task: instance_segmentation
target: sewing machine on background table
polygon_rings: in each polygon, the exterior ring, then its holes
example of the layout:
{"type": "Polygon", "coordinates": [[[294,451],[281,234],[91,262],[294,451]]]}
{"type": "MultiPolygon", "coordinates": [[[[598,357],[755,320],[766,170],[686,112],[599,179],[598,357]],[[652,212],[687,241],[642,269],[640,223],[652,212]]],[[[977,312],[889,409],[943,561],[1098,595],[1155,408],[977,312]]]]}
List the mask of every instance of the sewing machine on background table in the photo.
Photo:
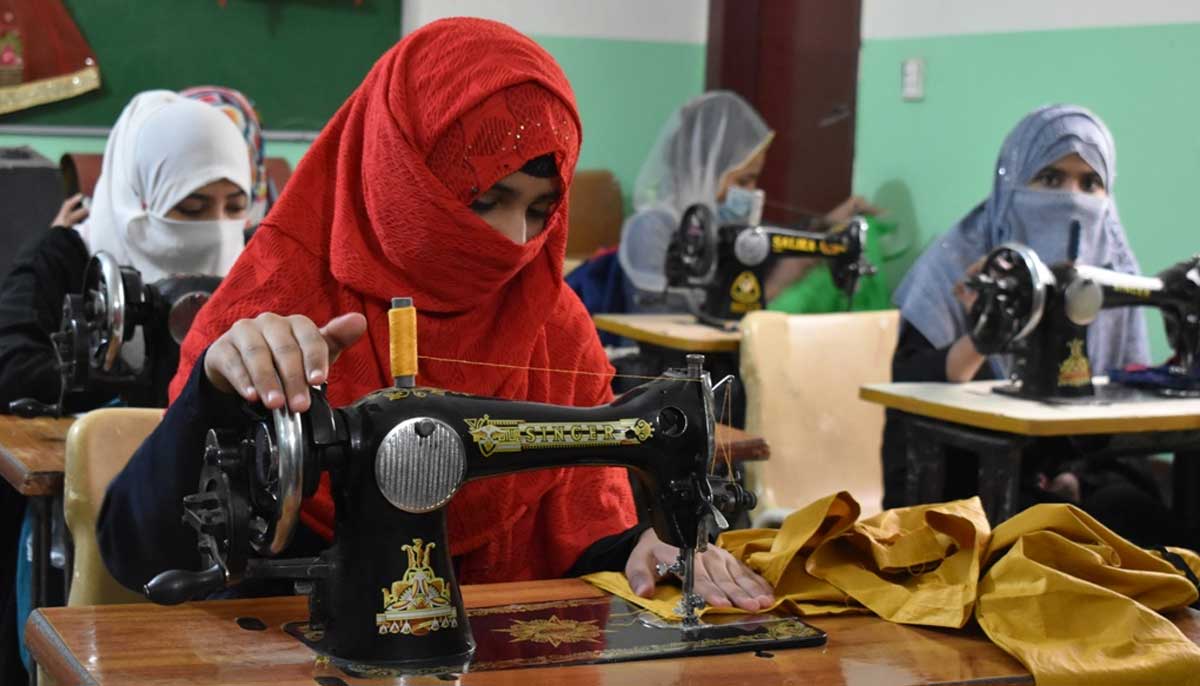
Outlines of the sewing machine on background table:
{"type": "Polygon", "coordinates": [[[56,403],[47,404],[30,397],[10,402],[9,411],[23,417],[49,416],[60,417],[65,413],[64,396],[73,393],[110,393],[129,405],[144,407],[166,407],[168,386],[178,366],[179,348],[196,315],[219,285],[221,277],[202,275],[175,275],[151,284],[144,284],[140,272],[130,266],[121,266],[109,253],[99,252],[90,259],[86,270],[82,292],[65,296],[60,330],[52,335],[61,377],[59,397],[56,403]]]}
{"type": "Polygon", "coordinates": [[[744,314],[765,308],[764,283],[777,260],[791,258],[827,259],[835,285],[851,296],[856,291],[859,279],[874,273],[875,269],[866,258],[867,222],[860,216],[824,231],[803,231],[760,224],[761,207],[752,212],[748,224],[718,225],[708,205],[696,204],[686,210],[668,248],[664,269],[668,294],[682,295],[691,313],[701,322],[727,331],[736,330],[736,323],[744,314]]]}
{"type": "Polygon", "coordinates": [[[334,408],[314,389],[312,408],[301,414],[278,411],[248,421],[244,431],[209,431],[199,492],[185,498],[185,522],[195,530],[205,569],[164,571],[146,586],[147,597],[163,605],[205,596],[246,579],[289,578],[309,594],[309,619],[288,631],[351,675],[438,673],[483,669],[502,657],[506,664],[565,664],[791,647],[823,643],[824,634],[791,617],[755,616],[709,622],[698,619],[703,600],[693,592],[693,559],[735,513],[753,508],[756,498],[737,483],[709,473],[716,453],[713,385],[700,355],[600,407],[588,409],[472,396],[416,386],[416,317],[410,301],[398,298],[390,314],[394,387],[379,389],[347,407],[334,408]],[[641,515],[665,541],[680,548],[679,558],[666,571],[680,578],[684,589],[676,623],[652,619],[618,598],[509,608],[467,615],[449,554],[445,510],[463,482],[530,469],[597,465],[626,466],[637,475],[652,498],[641,515]],[[302,499],[315,491],[321,473],[330,473],[336,507],[335,544],[315,558],[281,559],[295,529],[302,499]],[[536,641],[518,655],[492,653],[496,627],[596,628],[597,622],[608,628],[600,649],[568,654],[536,641]]]}
{"type": "Polygon", "coordinates": [[[979,274],[968,282],[978,295],[969,315],[971,339],[982,354],[1013,354],[1013,383],[995,389],[1021,397],[1053,402],[1104,402],[1112,399],[1131,400],[1141,396],[1174,395],[1200,397],[1200,379],[1193,376],[1200,346],[1200,260],[1197,256],[1172,266],[1153,277],[1133,275],[1069,262],[1046,266],[1030,248],[1017,244],[1005,244],[988,255],[979,274]],[[1162,310],[1170,343],[1175,353],[1174,363],[1166,371],[1172,386],[1159,393],[1139,392],[1118,384],[1095,385],[1087,347],[1087,328],[1104,308],[1151,306],[1162,310]]]}

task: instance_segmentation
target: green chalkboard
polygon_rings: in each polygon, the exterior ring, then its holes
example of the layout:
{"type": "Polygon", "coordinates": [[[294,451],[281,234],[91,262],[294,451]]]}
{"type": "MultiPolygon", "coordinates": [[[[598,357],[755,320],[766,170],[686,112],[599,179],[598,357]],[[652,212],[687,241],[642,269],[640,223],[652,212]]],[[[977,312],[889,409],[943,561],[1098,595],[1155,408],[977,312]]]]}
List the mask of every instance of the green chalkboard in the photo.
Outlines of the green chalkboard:
{"type": "Polygon", "coordinates": [[[0,124],[110,126],[131,97],[139,91],[156,88],[178,90],[192,85],[215,84],[240,89],[256,103],[265,128],[279,130],[319,130],[358,84],[378,58],[400,38],[401,0],[276,0],[226,0],[223,8],[218,0],[62,0],[98,57],[103,85],[100,90],[67,100],[0,117],[0,124]]]}

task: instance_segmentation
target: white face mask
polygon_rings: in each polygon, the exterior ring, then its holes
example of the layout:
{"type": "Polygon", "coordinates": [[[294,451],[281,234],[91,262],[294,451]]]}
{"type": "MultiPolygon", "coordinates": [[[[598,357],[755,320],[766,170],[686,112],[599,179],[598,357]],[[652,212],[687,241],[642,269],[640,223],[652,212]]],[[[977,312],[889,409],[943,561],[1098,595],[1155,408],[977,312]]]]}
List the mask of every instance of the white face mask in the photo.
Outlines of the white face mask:
{"type": "Polygon", "coordinates": [[[1034,250],[1047,265],[1067,260],[1072,222],[1078,221],[1081,228],[1078,262],[1090,265],[1089,255],[1093,254],[1101,238],[1100,234],[1109,206],[1109,197],[1074,192],[1052,191],[1022,188],[1014,191],[1010,211],[1011,222],[1009,240],[1025,244],[1034,250]]]}
{"type": "Polygon", "coordinates": [[[134,221],[128,227],[128,248],[130,252],[139,254],[146,259],[141,260],[143,282],[149,284],[175,274],[206,274],[220,276],[227,274],[244,247],[244,219],[186,221],[152,216],[146,216],[134,221]]]}

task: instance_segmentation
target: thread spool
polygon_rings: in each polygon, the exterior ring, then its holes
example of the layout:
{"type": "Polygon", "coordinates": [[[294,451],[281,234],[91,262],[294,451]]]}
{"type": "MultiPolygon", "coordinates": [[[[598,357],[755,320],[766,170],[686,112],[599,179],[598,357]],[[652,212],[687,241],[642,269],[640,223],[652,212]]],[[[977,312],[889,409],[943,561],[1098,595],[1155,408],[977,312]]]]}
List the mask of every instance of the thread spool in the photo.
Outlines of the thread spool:
{"type": "Polygon", "coordinates": [[[414,387],[418,364],[416,311],[411,297],[398,297],[392,299],[392,306],[388,313],[390,365],[395,387],[408,388],[414,387]]]}

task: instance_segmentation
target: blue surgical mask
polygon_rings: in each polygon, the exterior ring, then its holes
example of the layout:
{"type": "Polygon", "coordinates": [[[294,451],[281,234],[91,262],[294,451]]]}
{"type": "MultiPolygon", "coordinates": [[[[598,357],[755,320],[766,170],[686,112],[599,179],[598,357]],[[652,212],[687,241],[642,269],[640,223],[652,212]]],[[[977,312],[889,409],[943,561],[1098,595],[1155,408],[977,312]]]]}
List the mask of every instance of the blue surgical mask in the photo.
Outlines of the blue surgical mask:
{"type": "Polygon", "coordinates": [[[721,226],[732,225],[757,225],[761,220],[762,210],[766,194],[761,190],[752,190],[737,186],[730,186],[726,192],[725,199],[719,204],[717,209],[718,221],[721,226]]]}
{"type": "Polygon", "coordinates": [[[1100,241],[1103,224],[1109,208],[1109,197],[1074,192],[1039,190],[1027,188],[1014,190],[1009,215],[1009,234],[1005,240],[1025,244],[1034,250],[1045,264],[1053,264],[1067,260],[1072,222],[1078,221],[1081,228],[1078,258],[1081,263],[1090,263],[1089,256],[1100,241]]]}

